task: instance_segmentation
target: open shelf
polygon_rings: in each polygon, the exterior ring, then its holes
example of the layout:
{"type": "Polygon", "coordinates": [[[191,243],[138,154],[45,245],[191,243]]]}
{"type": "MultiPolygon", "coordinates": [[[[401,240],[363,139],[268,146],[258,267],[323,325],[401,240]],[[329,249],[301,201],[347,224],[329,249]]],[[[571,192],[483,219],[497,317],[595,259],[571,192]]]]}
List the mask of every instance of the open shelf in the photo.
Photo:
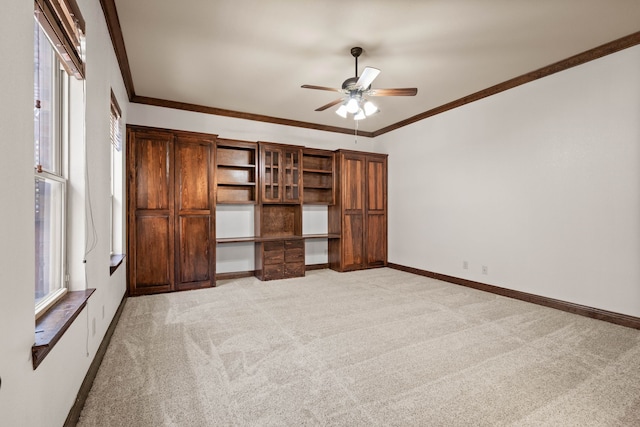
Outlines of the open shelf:
{"type": "Polygon", "coordinates": [[[223,139],[218,139],[216,146],[216,181],[217,195],[216,199],[218,204],[255,204],[257,201],[256,185],[257,187],[257,144],[253,142],[223,139]]]}
{"type": "Polygon", "coordinates": [[[334,203],[334,153],[330,151],[311,149],[303,149],[303,203],[308,204],[330,205],[334,203]]]}

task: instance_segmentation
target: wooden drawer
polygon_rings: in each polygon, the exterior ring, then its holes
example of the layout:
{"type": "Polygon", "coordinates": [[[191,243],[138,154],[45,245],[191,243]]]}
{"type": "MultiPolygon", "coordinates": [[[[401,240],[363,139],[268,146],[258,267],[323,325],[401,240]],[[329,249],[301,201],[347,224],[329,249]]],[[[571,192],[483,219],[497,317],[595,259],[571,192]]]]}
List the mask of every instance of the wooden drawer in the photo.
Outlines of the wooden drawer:
{"type": "Polygon", "coordinates": [[[284,246],[282,241],[276,241],[272,242],[263,242],[263,264],[266,265],[282,264],[285,259],[285,255],[284,246]]]}
{"type": "Polygon", "coordinates": [[[263,275],[262,273],[263,280],[273,280],[282,279],[284,276],[284,269],[283,264],[278,264],[276,265],[267,265],[263,266],[263,275]]]}
{"type": "Polygon", "coordinates": [[[282,264],[285,260],[285,254],[283,250],[275,250],[273,251],[265,251],[263,257],[263,263],[266,265],[282,264]]]}
{"type": "Polygon", "coordinates": [[[286,250],[284,254],[284,259],[287,264],[290,263],[296,263],[300,262],[304,263],[304,249],[294,249],[290,250],[286,250]]]}
{"type": "Polygon", "coordinates": [[[282,250],[283,250],[284,246],[284,242],[280,240],[276,241],[271,241],[263,242],[262,244],[265,252],[269,251],[282,250]]]}
{"type": "Polygon", "coordinates": [[[287,264],[292,263],[301,263],[304,265],[304,240],[287,240],[284,242],[285,254],[285,261],[287,264]]]}
{"type": "Polygon", "coordinates": [[[295,249],[300,249],[304,250],[304,240],[285,240],[284,243],[284,247],[286,251],[292,250],[295,249]]]}
{"type": "Polygon", "coordinates": [[[284,278],[304,277],[305,273],[305,265],[303,260],[302,262],[288,263],[284,265],[284,278]]]}

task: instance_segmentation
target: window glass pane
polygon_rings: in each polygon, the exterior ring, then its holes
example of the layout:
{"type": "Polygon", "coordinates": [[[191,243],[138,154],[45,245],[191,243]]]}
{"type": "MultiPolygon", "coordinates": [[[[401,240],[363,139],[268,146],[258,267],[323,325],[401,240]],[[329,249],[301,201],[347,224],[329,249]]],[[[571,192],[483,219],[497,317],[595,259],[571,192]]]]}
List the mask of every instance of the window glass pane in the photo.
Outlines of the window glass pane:
{"type": "Polygon", "coordinates": [[[55,107],[56,98],[55,93],[56,57],[49,41],[39,25],[35,22],[34,55],[34,108],[35,166],[41,165],[44,170],[54,173],[58,173],[58,164],[55,133],[57,130],[55,124],[56,120],[55,107]]]}
{"type": "Polygon", "coordinates": [[[60,289],[63,285],[63,246],[64,220],[64,183],[43,178],[35,177],[35,219],[36,279],[35,296],[36,304],[50,293],[60,289]]]}

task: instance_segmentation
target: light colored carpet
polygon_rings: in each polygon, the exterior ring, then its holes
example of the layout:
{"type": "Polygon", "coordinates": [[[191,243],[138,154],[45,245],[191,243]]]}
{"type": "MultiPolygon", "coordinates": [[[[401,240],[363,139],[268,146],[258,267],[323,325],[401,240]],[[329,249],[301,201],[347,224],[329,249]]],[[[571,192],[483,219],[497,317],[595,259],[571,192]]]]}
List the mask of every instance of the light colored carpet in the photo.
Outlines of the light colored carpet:
{"type": "Polygon", "coordinates": [[[390,269],[377,269],[350,273],[322,270],[309,272],[305,278],[266,282],[250,278],[220,282],[218,288],[128,299],[81,416],[79,426],[291,426],[314,425],[359,426],[640,426],[640,331],[619,326],[390,269]]]}

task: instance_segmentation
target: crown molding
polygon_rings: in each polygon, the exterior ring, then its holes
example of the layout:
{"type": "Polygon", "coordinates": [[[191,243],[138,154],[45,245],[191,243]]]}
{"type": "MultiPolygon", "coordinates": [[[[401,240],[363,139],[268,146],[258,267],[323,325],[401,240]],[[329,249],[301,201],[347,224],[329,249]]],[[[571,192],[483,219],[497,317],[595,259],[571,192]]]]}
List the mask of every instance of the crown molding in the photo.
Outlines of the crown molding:
{"type": "Polygon", "coordinates": [[[519,76],[440,106],[411,117],[373,132],[373,137],[381,135],[416,122],[499,93],[519,86],[594,60],[634,46],[640,44],[640,31],[594,48],[544,67],[519,76]]]}
{"type": "MultiPolygon", "coordinates": [[[[323,131],[353,135],[354,131],[353,129],[323,125],[314,123],[286,119],[263,115],[235,111],[199,105],[155,98],[134,95],[130,102],[135,103],[163,107],[208,114],[242,119],[282,125],[323,131]]],[[[358,131],[357,135],[371,138],[374,133],[366,131],[358,131]]]]}

